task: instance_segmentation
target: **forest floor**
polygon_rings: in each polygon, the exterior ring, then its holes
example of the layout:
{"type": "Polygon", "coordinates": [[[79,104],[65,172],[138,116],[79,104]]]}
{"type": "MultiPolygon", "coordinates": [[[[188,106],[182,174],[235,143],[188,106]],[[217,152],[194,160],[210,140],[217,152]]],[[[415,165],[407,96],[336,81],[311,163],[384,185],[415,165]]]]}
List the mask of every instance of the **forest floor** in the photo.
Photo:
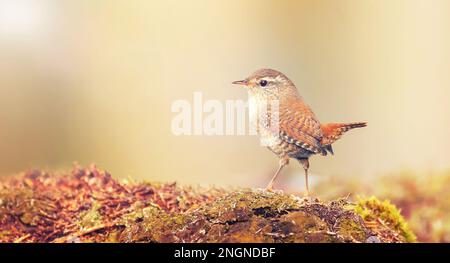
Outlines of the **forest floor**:
{"type": "Polygon", "coordinates": [[[380,201],[374,197],[352,201],[345,197],[326,202],[317,199],[305,198],[279,192],[270,192],[258,189],[228,189],[179,186],[175,183],[135,183],[119,182],[108,173],[93,167],[87,168],[76,167],[71,171],[64,173],[51,173],[37,170],[0,180],[0,242],[210,242],[415,242],[415,237],[394,205],[387,201],[380,201]]]}

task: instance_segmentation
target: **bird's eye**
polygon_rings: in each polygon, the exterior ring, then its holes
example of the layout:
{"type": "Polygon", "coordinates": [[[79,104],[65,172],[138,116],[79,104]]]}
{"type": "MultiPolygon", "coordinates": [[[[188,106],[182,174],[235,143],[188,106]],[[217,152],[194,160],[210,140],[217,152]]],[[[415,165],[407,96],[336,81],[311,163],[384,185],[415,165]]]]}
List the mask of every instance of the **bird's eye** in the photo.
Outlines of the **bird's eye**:
{"type": "Polygon", "coordinates": [[[265,80],[260,80],[259,84],[260,84],[261,87],[264,87],[269,83],[265,80]]]}

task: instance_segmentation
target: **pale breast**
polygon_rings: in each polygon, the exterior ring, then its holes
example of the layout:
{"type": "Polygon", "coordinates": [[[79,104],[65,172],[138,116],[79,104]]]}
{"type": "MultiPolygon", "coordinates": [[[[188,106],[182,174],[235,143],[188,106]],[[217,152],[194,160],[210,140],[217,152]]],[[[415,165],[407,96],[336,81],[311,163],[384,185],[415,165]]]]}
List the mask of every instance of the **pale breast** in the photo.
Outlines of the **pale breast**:
{"type": "Polygon", "coordinates": [[[271,101],[268,101],[266,97],[256,93],[249,92],[249,113],[250,123],[260,137],[261,145],[266,146],[270,148],[274,148],[281,144],[282,141],[279,135],[279,123],[272,122],[272,114],[270,106],[271,101]]]}
{"type": "MultiPolygon", "coordinates": [[[[270,106],[268,106],[271,102],[266,99],[268,98],[257,93],[249,92],[249,114],[251,125],[256,128],[256,132],[260,137],[261,145],[266,146],[273,152],[279,156],[288,156],[292,158],[300,159],[307,158],[315,153],[305,147],[301,147],[301,145],[296,145],[294,141],[290,142],[282,137],[282,131],[280,130],[281,126],[275,127],[271,121],[275,114],[280,115],[280,112],[273,113],[270,106]]],[[[278,125],[290,120],[289,118],[284,118],[284,122],[278,123],[278,125]]],[[[282,114],[278,118],[286,117],[282,114]]],[[[291,123],[295,123],[293,119],[291,123]]]]}

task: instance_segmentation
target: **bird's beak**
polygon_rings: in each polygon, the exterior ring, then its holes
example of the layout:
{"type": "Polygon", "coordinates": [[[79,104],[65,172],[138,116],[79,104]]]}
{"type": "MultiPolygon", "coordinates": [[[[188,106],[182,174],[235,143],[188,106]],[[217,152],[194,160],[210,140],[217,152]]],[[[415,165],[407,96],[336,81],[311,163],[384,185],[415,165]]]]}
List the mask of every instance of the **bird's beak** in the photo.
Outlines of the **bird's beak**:
{"type": "Polygon", "coordinates": [[[247,86],[246,85],[248,84],[248,80],[244,79],[246,80],[243,80],[233,81],[232,84],[241,85],[247,86]]]}

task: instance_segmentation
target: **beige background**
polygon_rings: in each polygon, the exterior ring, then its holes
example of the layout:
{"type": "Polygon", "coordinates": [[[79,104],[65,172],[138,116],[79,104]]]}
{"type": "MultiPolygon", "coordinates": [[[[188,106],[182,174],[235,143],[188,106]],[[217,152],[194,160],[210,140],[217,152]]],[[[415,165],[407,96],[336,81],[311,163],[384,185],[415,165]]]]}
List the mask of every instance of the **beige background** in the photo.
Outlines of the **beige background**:
{"type": "MultiPolygon", "coordinates": [[[[334,157],[316,157],[311,161],[314,179],[335,175],[370,176],[406,169],[425,171],[449,168],[450,94],[450,0],[409,0],[287,1],[249,0],[218,1],[202,0],[180,1],[52,1],[0,0],[0,123],[0,174],[7,175],[31,168],[62,169],[71,167],[73,160],[85,165],[93,163],[112,172],[115,176],[189,183],[263,186],[277,167],[277,158],[259,145],[257,138],[248,136],[198,137],[174,137],[170,131],[172,102],[177,99],[192,100],[193,91],[202,91],[205,99],[245,99],[247,95],[243,89],[232,86],[230,82],[244,77],[257,68],[270,67],[286,73],[295,83],[322,122],[349,121],[368,121],[370,127],[350,133],[336,144],[334,157]]],[[[293,161],[282,180],[300,178],[301,168],[293,161]]]]}

